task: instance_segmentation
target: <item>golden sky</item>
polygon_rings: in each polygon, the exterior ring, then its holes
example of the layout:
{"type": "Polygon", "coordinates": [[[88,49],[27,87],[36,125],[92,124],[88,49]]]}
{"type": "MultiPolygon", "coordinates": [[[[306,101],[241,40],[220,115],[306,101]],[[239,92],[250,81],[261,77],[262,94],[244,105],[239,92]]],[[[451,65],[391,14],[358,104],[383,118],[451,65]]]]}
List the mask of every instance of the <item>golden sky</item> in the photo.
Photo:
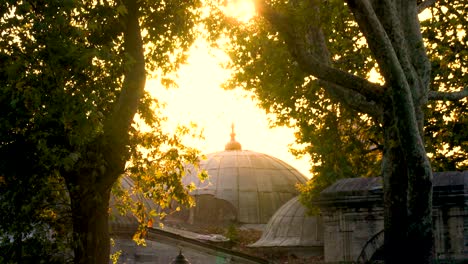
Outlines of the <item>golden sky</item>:
{"type": "MultiPolygon", "coordinates": [[[[161,86],[158,81],[149,80],[146,87],[161,101],[166,102],[167,106],[163,112],[168,118],[167,125],[170,131],[179,124],[187,125],[192,122],[197,124],[199,128],[204,130],[205,140],[186,142],[191,146],[195,146],[205,154],[224,150],[225,144],[230,140],[231,124],[235,124],[236,139],[241,143],[243,149],[264,153],[279,158],[297,169],[307,177],[311,178],[309,156],[298,159],[289,152],[289,144],[294,144],[294,129],[283,127],[269,128],[268,118],[265,112],[257,106],[251,95],[241,89],[226,91],[221,88],[222,84],[230,77],[230,71],[219,66],[229,58],[222,50],[209,48],[207,43],[199,39],[192,48],[187,63],[180,68],[177,83],[179,88],[166,89],[161,86]]],[[[247,22],[256,14],[251,0],[226,0],[225,13],[243,22],[247,22]]],[[[369,79],[375,82],[382,81],[374,69],[370,74],[369,79]]],[[[428,15],[423,13],[423,17],[428,15]]]]}
{"type": "MultiPolygon", "coordinates": [[[[310,177],[308,157],[298,159],[289,152],[289,144],[294,143],[294,129],[283,127],[270,128],[266,113],[257,106],[255,102],[248,93],[240,89],[226,91],[221,88],[222,84],[229,78],[230,74],[229,70],[223,69],[220,64],[229,58],[222,50],[210,48],[204,40],[198,40],[192,48],[187,63],[181,67],[178,73],[177,88],[165,89],[154,80],[150,80],[147,84],[147,88],[161,101],[167,103],[164,113],[168,118],[168,128],[174,128],[178,124],[187,125],[191,122],[196,123],[204,132],[205,140],[189,142],[189,144],[198,148],[205,154],[223,150],[226,143],[230,140],[231,124],[235,123],[236,140],[241,143],[243,150],[249,150],[264,153],[279,158],[297,169],[307,177],[310,177]]],[[[226,2],[225,12],[241,21],[247,22],[255,13],[253,3],[249,0],[231,0],[226,2]]]]}
{"type": "Polygon", "coordinates": [[[187,64],[182,65],[178,73],[178,88],[165,89],[155,80],[148,81],[147,88],[161,101],[167,104],[163,112],[168,118],[168,127],[173,128],[178,124],[187,125],[193,122],[203,129],[205,140],[190,142],[190,145],[194,145],[205,154],[223,150],[226,143],[230,140],[231,124],[235,123],[236,140],[241,143],[243,150],[249,150],[264,153],[279,158],[297,169],[306,176],[310,178],[308,158],[296,159],[289,151],[288,145],[294,142],[294,133],[293,129],[282,127],[270,128],[268,122],[266,113],[256,105],[247,92],[240,89],[234,90],[223,90],[221,86],[230,76],[229,70],[223,69],[219,64],[228,58],[221,50],[210,49],[204,41],[198,40],[190,52],[187,64]]]}

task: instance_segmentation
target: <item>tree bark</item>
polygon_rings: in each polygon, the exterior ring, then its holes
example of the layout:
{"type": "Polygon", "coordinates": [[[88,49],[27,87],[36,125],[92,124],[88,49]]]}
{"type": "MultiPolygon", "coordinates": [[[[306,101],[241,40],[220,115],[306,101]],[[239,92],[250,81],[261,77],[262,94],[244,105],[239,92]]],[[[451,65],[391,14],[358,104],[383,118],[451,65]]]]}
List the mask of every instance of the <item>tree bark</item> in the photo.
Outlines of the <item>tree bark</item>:
{"type": "MultiPolygon", "coordinates": [[[[400,35],[401,30],[395,29],[400,24],[395,18],[394,2],[388,1],[382,1],[386,4],[385,9],[389,12],[388,16],[392,21],[387,23],[380,21],[369,1],[357,1],[347,0],[348,4],[353,12],[358,23],[365,35],[370,48],[373,52],[388,86],[392,88],[387,95],[393,110],[393,118],[398,137],[397,144],[401,144],[403,156],[399,159],[404,159],[408,165],[408,183],[407,198],[408,218],[407,241],[412,247],[411,254],[407,254],[411,260],[409,263],[432,263],[433,259],[432,203],[432,170],[425,150],[421,133],[423,121],[421,105],[424,97],[424,90],[421,82],[424,76],[415,76],[414,71],[410,69],[407,52],[402,51],[406,48],[400,35]],[[385,26],[393,28],[390,32],[385,31],[385,26]]],[[[427,74],[423,66],[421,70],[422,74],[427,74]]],[[[414,57],[412,62],[416,63],[414,57]]]]}
{"type": "Polygon", "coordinates": [[[403,157],[404,157],[401,144],[399,142],[397,131],[394,121],[392,107],[390,105],[384,114],[383,120],[384,140],[384,149],[382,165],[382,170],[384,193],[384,248],[385,260],[387,264],[401,263],[401,257],[409,255],[407,240],[407,206],[408,174],[407,165],[403,157]],[[394,252],[400,252],[397,254],[394,252]]]}
{"type": "Polygon", "coordinates": [[[137,0],[125,0],[123,2],[127,10],[126,14],[122,18],[122,22],[125,26],[123,37],[124,50],[128,58],[121,91],[112,113],[106,120],[104,126],[104,134],[96,139],[93,143],[88,146],[85,152],[90,157],[84,157],[73,172],[64,173],[71,199],[74,240],[74,263],[79,264],[109,264],[110,242],[108,220],[109,201],[111,187],[124,171],[125,164],[129,157],[129,131],[142,96],[144,92],[146,77],[144,52],[139,21],[139,6],[137,0]],[[89,165],[97,166],[89,169],[89,165]]]}
{"type": "Polygon", "coordinates": [[[432,211],[432,200],[433,198],[432,191],[433,186],[432,181],[433,178],[431,165],[424,148],[422,138],[423,112],[420,106],[416,106],[413,110],[417,118],[418,130],[410,132],[403,126],[408,121],[400,120],[399,130],[401,134],[408,134],[407,138],[399,140],[405,147],[403,151],[409,162],[408,171],[408,192],[407,196],[408,202],[408,236],[407,241],[412,247],[411,254],[408,255],[410,263],[433,263],[435,257],[434,252],[434,241],[432,211]]]}
{"type": "Polygon", "coordinates": [[[108,213],[110,193],[110,188],[106,190],[101,190],[95,186],[83,184],[76,187],[72,187],[70,192],[71,200],[71,206],[73,217],[74,263],[79,264],[95,264],[99,263],[103,264],[109,262],[110,242],[108,220],[108,213]]]}

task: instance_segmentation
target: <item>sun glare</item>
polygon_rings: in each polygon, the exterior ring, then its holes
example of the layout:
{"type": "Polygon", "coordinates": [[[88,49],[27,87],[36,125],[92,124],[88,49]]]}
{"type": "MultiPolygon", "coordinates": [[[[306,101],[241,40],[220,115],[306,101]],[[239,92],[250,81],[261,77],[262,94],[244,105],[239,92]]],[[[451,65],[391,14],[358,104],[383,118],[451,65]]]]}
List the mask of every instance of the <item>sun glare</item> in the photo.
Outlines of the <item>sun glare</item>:
{"type": "Polygon", "coordinates": [[[162,111],[168,118],[164,125],[165,131],[174,131],[177,125],[188,125],[193,122],[197,124],[199,129],[203,129],[204,140],[184,138],[184,142],[189,146],[198,148],[203,154],[207,154],[224,150],[224,146],[230,140],[231,124],[235,123],[236,140],[241,143],[243,149],[268,154],[286,162],[300,171],[309,178],[309,171],[310,167],[308,155],[299,160],[289,152],[289,144],[293,144],[295,139],[293,129],[285,127],[279,127],[271,128],[268,121],[268,117],[264,110],[260,109],[250,93],[241,89],[223,90],[221,87],[231,75],[230,71],[221,67],[229,58],[221,49],[213,49],[205,40],[199,39],[192,47],[186,64],[182,65],[178,72],[178,88],[166,89],[155,79],[147,81],[147,90],[161,102],[166,103],[166,107],[162,111]]]}
{"type": "Polygon", "coordinates": [[[227,15],[236,19],[244,23],[247,23],[255,14],[255,8],[254,4],[252,0],[228,0],[224,11],[227,15]]]}

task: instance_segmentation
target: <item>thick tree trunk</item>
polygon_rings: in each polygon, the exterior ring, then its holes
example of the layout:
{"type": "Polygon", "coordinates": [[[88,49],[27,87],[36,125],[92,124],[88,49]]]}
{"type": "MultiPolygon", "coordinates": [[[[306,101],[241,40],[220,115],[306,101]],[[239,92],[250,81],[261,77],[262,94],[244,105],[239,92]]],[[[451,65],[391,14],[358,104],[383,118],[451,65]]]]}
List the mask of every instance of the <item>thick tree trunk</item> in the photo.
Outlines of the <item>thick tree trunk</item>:
{"type": "Polygon", "coordinates": [[[392,110],[387,110],[384,114],[383,126],[384,128],[384,151],[383,155],[382,168],[384,192],[384,247],[385,259],[387,264],[398,263],[402,263],[402,257],[409,254],[409,248],[407,243],[407,205],[408,173],[407,166],[401,146],[398,142],[398,136],[393,117],[392,110]]]}
{"type": "Polygon", "coordinates": [[[393,111],[387,110],[384,115],[384,128],[385,144],[382,167],[384,182],[385,234],[385,257],[386,263],[402,263],[402,256],[409,263],[432,263],[434,257],[433,253],[434,247],[432,220],[432,175],[429,164],[422,155],[419,162],[407,162],[408,151],[418,152],[418,147],[407,144],[403,144],[396,123],[393,111]]]}
{"type": "MultiPolygon", "coordinates": [[[[432,211],[432,187],[432,169],[428,160],[426,153],[419,158],[414,160],[408,178],[408,244],[413,245],[410,259],[413,263],[416,261],[426,260],[424,263],[432,263],[434,259],[434,243],[432,211]],[[412,255],[415,259],[411,259],[412,255]]],[[[424,117],[422,109],[416,105],[415,111],[420,137],[423,138],[423,129],[424,117]]],[[[409,150],[413,152],[418,151],[418,146],[414,146],[409,150]]],[[[419,146],[424,150],[424,147],[419,146]]]]}
{"type": "Polygon", "coordinates": [[[117,179],[124,171],[124,166],[129,154],[127,147],[129,143],[129,129],[132,123],[144,90],[146,78],[144,52],[139,21],[139,5],[137,0],[125,0],[123,2],[127,10],[122,22],[125,26],[123,37],[124,41],[124,49],[129,58],[121,92],[112,114],[105,122],[104,129],[104,135],[88,146],[90,155],[91,161],[82,160],[83,169],[78,169],[75,174],[66,176],[67,186],[70,193],[73,217],[75,264],[105,264],[109,263],[110,243],[108,221],[108,211],[111,187],[117,179]],[[101,166],[90,168],[85,167],[89,164],[100,164],[101,166]]]}
{"type": "Polygon", "coordinates": [[[79,264],[104,264],[109,262],[110,243],[108,221],[108,211],[110,194],[110,190],[101,191],[97,186],[89,186],[92,190],[86,190],[80,187],[71,191],[71,203],[73,219],[74,241],[74,263],[79,264]]]}
{"type": "Polygon", "coordinates": [[[409,256],[410,263],[432,263],[434,259],[434,241],[432,219],[432,185],[431,176],[414,174],[409,176],[409,180],[411,188],[409,188],[408,195],[408,243],[412,246],[409,256]]]}

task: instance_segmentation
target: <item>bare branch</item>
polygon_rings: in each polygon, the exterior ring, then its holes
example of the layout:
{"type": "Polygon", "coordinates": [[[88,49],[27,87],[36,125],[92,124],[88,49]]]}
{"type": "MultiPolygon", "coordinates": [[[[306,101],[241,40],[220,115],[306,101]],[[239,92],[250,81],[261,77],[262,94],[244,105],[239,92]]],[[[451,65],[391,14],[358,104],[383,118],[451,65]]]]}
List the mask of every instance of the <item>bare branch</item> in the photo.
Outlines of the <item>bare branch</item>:
{"type": "Polygon", "coordinates": [[[429,100],[433,100],[450,101],[458,101],[464,98],[468,97],[468,86],[465,86],[463,90],[458,92],[445,92],[429,91],[429,95],[428,96],[429,100]]]}
{"type": "Polygon", "coordinates": [[[421,13],[422,12],[427,8],[433,5],[438,1],[436,0],[427,0],[423,2],[418,5],[418,13],[421,13]]]}

